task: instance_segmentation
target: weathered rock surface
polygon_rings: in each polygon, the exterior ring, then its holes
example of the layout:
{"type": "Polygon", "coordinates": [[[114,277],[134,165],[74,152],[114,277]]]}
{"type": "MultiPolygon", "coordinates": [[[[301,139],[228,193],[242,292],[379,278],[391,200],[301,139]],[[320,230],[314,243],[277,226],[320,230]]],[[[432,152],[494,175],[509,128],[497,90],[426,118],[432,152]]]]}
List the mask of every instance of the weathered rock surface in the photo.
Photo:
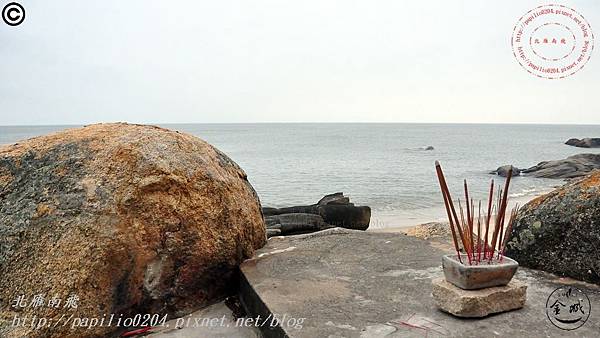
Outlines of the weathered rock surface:
{"type": "Polygon", "coordinates": [[[584,148],[596,148],[600,147],[600,138],[584,138],[582,139],[572,138],[565,142],[566,146],[567,145],[584,148]]]}
{"type": "Polygon", "coordinates": [[[577,154],[562,160],[558,160],[541,162],[537,165],[527,169],[522,170],[521,173],[540,178],[559,178],[566,179],[584,176],[592,172],[593,170],[600,169],[600,154],[577,154]]]}
{"type": "Polygon", "coordinates": [[[510,234],[508,238],[506,255],[518,261],[520,265],[552,272],[560,275],[600,284],[600,172],[596,172],[586,177],[569,183],[555,190],[528,203],[521,209],[510,234]]]}
{"type": "Polygon", "coordinates": [[[500,313],[481,320],[466,320],[439,310],[434,303],[431,280],[442,276],[441,256],[452,252],[450,241],[447,241],[447,250],[435,243],[393,232],[359,231],[335,228],[303,235],[271,238],[263,248],[257,250],[255,258],[245,261],[240,267],[242,274],[240,298],[249,317],[287,314],[286,320],[280,322],[279,331],[269,330],[269,334],[299,338],[330,337],[453,337],[470,338],[493,337],[544,337],[559,338],[569,334],[553,325],[545,314],[547,297],[559,286],[573,285],[585,292],[590,300],[592,314],[584,325],[572,332],[578,337],[596,337],[600,331],[600,316],[595,315],[595,309],[600,309],[600,293],[595,285],[563,278],[544,272],[520,267],[514,278],[527,284],[527,304],[520,310],[500,313]]]}
{"type": "Polygon", "coordinates": [[[323,218],[319,215],[307,213],[291,213],[287,214],[284,214],[269,216],[267,222],[268,225],[277,224],[309,224],[321,227],[325,225],[323,218]]]}
{"type": "Polygon", "coordinates": [[[317,205],[339,204],[342,205],[354,205],[352,204],[351,204],[349,198],[344,196],[342,192],[337,192],[337,193],[326,195],[318,201],[317,205]]]}
{"type": "Polygon", "coordinates": [[[519,176],[522,170],[518,168],[511,165],[505,165],[498,168],[494,171],[490,172],[490,174],[494,174],[498,175],[502,177],[508,177],[508,173],[512,167],[512,176],[519,176]]]}
{"type": "Polygon", "coordinates": [[[340,192],[324,196],[316,204],[304,206],[297,206],[281,208],[270,208],[266,207],[262,209],[265,216],[265,220],[268,229],[267,236],[287,235],[318,231],[334,227],[334,226],[358,230],[365,230],[369,227],[371,211],[368,206],[356,206],[346,197],[340,192]],[[268,231],[272,229],[277,231],[268,231]]]}
{"type": "Polygon", "coordinates": [[[437,306],[444,311],[459,317],[483,317],[493,314],[518,309],[523,307],[526,301],[526,295],[527,285],[513,278],[506,286],[493,287],[475,290],[463,290],[449,283],[443,278],[437,278],[432,280],[432,296],[437,306]]]}
{"type": "Polygon", "coordinates": [[[164,313],[179,315],[187,313],[228,292],[238,264],[266,242],[266,238],[260,203],[243,170],[225,155],[207,143],[193,136],[151,126],[123,124],[99,124],[36,138],[0,148],[0,320],[0,337],[87,337],[104,336],[115,330],[116,326],[75,329],[60,325],[36,329],[9,326],[15,316],[43,316],[56,322],[61,315],[81,317],[100,317],[111,314],[164,313]],[[29,303],[38,294],[65,300],[70,294],[80,297],[77,310],[58,308],[12,308],[13,299],[23,294],[29,303]]]}

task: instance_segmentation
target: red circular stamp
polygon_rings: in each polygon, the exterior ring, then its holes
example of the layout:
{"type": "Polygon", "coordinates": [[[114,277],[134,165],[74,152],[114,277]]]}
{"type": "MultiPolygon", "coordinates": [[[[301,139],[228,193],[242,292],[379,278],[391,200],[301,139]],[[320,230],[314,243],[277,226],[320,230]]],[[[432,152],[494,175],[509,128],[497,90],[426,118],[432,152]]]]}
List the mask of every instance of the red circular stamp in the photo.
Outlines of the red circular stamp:
{"type": "Polygon", "coordinates": [[[583,68],[590,58],[594,47],[594,36],[590,25],[582,15],[573,9],[562,5],[551,4],[537,7],[529,11],[519,19],[513,30],[511,44],[514,56],[518,62],[527,72],[540,78],[559,79],[567,77],[574,74],[583,68]]]}

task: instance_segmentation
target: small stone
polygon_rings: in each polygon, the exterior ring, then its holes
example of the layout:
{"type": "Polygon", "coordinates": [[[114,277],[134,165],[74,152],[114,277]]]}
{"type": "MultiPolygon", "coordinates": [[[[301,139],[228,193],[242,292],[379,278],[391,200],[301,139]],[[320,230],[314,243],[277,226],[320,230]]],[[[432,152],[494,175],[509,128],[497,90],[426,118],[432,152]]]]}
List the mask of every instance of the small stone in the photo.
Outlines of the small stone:
{"type": "Polygon", "coordinates": [[[437,278],[432,281],[432,295],[437,306],[444,311],[459,317],[484,317],[491,314],[518,309],[523,307],[525,303],[527,286],[526,284],[513,278],[508,285],[474,290],[463,290],[449,283],[443,278],[437,278]]]}

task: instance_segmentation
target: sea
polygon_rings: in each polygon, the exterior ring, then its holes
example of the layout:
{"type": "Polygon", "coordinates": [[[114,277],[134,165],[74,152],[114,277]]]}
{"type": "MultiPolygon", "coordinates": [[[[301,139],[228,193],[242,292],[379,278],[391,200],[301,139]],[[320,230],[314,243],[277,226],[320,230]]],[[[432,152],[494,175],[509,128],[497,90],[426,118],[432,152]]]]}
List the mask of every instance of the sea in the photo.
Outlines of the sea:
{"type": "MultiPolygon", "coordinates": [[[[214,145],[229,156],[245,170],[251,183],[259,195],[263,206],[278,207],[314,204],[325,194],[343,192],[354,204],[371,206],[372,211],[371,228],[403,227],[446,218],[434,164],[437,159],[441,163],[454,199],[463,195],[463,180],[467,179],[473,199],[485,202],[491,179],[498,185],[504,185],[504,178],[489,174],[498,167],[509,163],[520,168],[527,168],[543,161],[562,159],[578,153],[600,153],[600,149],[584,149],[568,146],[563,143],[569,138],[600,137],[600,125],[472,124],[317,123],[264,123],[260,124],[165,124],[161,126],[195,135],[214,145]]],[[[517,177],[512,180],[509,195],[513,203],[523,203],[564,183],[562,180],[517,177]]],[[[0,126],[0,144],[6,144],[76,126],[0,126]]]]}

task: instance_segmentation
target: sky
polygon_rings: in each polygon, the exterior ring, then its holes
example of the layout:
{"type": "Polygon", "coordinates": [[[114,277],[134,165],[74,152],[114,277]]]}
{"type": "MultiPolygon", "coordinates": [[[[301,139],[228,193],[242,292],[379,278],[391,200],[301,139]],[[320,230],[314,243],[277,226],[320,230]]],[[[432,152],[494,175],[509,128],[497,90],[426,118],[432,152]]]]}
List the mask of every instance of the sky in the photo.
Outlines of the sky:
{"type": "MultiPolygon", "coordinates": [[[[510,45],[511,34],[518,19],[542,1],[399,1],[395,0],[363,1],[338,0],[174,1],[135,0],[117,1],[16,0],[26,9],[26,20],[14,28],[0,21],[0,125],[77,124],[118,121],[142,123],[345,122],[504,123],[555,123],[600,124],[600,53],[597,47],[586,67],[573,76],[560,80],[540,79],[527,73],[515,60],[510,45]]],[[[585,16],[600,39],[600,1],[551,1],[572,7],[585,16]]],[[[0,0],[1,7],[10,1],[0,0]]]]}

